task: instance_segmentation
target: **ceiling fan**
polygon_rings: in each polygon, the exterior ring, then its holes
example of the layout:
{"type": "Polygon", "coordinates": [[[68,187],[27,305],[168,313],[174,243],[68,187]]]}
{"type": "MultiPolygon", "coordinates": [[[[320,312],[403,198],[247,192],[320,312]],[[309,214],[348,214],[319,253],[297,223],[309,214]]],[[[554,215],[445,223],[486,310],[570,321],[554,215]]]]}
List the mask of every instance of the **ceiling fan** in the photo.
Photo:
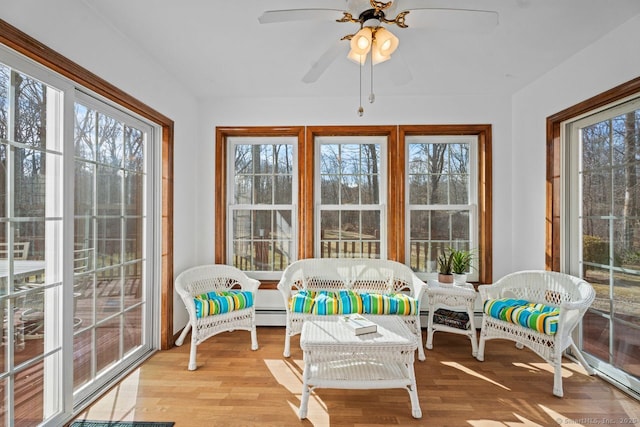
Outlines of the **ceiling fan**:
{"type": "MultiPolygon", "coordinates": [[[[277,23],[308,20],[331,20],[342,23],[357,23],[361,30],[368,28],[372,30],[373,36],[380,30],[379,37],[383,34],[387,37],[389,32],[384,26],[396,26],[403,29],[410,28],[423,28],[452,30],[469,29],[475,31],[489,30],[498,24],[498,13],[494,11],[482,10],[433,7],[411,7],[411,3],[419,4],[425,1],[415,2],[398,0],[385,2],[373,0],[345,0],[346,5],[345,9],[329,8],[290,9],[265,11],[258,19],[261,24],[277,23]],[[397,12],[401,8],[397,4],[409,6],[397,12]]],[[[363,44],[367,44],[361,39],[353,40],[361,31],[355,33],[347,34],[327,49],[312,66],[302,79],[306,84],[315,82],[343,51],[346,46],[345,40],[350,42],[351,50],[358,40],[363,44]]],[[[361,53],[358,58],[350,52],[349,58],[363,65],[365,57],[361,53]]],[[[372,58],[374,64],[389,59],[391,54],[376,58],[372,58]]],[[[388,43],[398,45],[398,39],[394,36],[395,40],[391,39],[388,43]]],[[[381,51],[371,50],[372,56],[381,51]]],[[[369,43],[372,37],[367,34],[369,43]]],[[[368,29],[363,32],[368,33],[368,29]]]]}

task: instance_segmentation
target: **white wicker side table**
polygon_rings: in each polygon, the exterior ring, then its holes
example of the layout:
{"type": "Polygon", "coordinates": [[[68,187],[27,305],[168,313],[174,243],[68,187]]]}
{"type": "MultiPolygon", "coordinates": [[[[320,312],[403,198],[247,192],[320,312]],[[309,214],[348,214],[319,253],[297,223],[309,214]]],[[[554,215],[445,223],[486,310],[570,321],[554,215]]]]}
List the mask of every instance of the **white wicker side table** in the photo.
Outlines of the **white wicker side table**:
{"type": "Polygon", "coordinates": [[[436,281],[428,281],[426,294],[428,298],[429,314],[427,332],[427,339],[426,346],[429,350],[433,348],[433,335],[435,331],[440,331],[459,334],[468,336],[471,341],[472,347],[472,356],[477,356],[478,348],[474,315],[474,309],[477,293],[471,284],[460,285],[450,284],[442,284],[436,281]],[[463,311],[467,313],[469,317],[469,326],[466,328],[458,328],[442,324],[434,323],[434,312],[440,308],[456,311],[463,311]]]}
{"type": "Polygon", "coordinates": [[[377,332],[357,336],[345,326],[340,324],[336,315],[326,320],[306,320],[302,328],[300,343],[304,359],[303,388],[299,413],[300,420],[306,418],[310,392],[316,388],[367,389],[404,388],[409,392],[413,418],[421,418],[422,414],[418,399],[414,368],[415,352],[419,344],[415,336],[401,319],[392,315],[375,317],[374,321],[377,325],[377,332]]]}

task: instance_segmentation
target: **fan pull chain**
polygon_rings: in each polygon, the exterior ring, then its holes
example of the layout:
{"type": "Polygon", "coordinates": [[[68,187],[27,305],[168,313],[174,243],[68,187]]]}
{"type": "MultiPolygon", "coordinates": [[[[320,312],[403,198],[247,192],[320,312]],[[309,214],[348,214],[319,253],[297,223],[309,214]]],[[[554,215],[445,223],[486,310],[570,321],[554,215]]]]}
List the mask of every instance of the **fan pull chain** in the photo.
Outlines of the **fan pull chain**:
{"type": "Polygon", "coordinates": [[[359,99],[360,105],[358,109],[358,114],[361,118],[362,117],[364,113],[364,109],[362,105],[362,70],[363,66],[361,64],[359,67],[359,81],[360,79],[359,86],[359,99]]]}
{"type": "Polygon", "coordinates": [[[370,86],[369,103],[373,104],[375,100],[374,87],[374,77],[373,79],[374,74],[373,67],[374,67],[373,60],[373,50],[371,50],[370,71],[370,86]]]}

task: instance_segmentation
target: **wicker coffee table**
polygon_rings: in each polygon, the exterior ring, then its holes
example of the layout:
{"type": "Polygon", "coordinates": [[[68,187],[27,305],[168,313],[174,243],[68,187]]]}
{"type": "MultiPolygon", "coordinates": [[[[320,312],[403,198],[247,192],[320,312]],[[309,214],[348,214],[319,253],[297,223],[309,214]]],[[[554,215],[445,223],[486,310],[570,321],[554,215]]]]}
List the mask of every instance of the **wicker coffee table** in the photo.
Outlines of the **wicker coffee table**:
{"type": "Polygon", "coordinates": [[[378,325],[377,332],[357,336],[345,326],[339,323],[337,316],[324,320],[307,320],[303,325],[300,342],[304,357],[303,388],[299,413],[300,420],[306,418],[310,392],[316,388],[369,389],[398,388],[406,389],[410,395],[413,418],[421,418],[422,414],[418,399],[414,368],[414,358],[418,343],[416,338],[400,318],[390,315],[370,317],[378,325]]]}

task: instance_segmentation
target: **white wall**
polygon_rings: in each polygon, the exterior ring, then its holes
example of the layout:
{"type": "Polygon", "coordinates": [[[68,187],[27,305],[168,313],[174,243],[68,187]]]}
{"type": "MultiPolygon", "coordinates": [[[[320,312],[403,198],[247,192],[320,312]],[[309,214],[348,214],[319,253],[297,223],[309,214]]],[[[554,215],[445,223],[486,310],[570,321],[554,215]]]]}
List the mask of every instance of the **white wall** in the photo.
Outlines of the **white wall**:
{"type": "Polygon", "coordinates": [[[512,248],[513,263],[509,270],[516,270],[545,267],[546,134],[546,118],[569,107],[623,83],[640,76],[640,56],[637,51],[640,38],[640,16],[637,16],[572,57],[514,95],[513,100],[513,138],[512,161],[513,165],[512,208],[513,215],[511,241],[506,245],[512,248]]]}
{"type": "MultiPolygon", "coordinates": [[[[198,132],[197,105],[195,98],[182,87],[179,80],[169,74],[130,41],[108,27],[80,2],[71,0],[42,1],[36,0],[22,0],[18,1],[0,0],[0,17],[12,25],[173,120],[175,153],[174,166],[175,187],[174,210],[174,269],[176,274],[195,263],[196,255],[196,236],[199,232],[196,218],[194,182],[198,182],[197,171],[194,167],[193,154],[200,149],[198,132]]],[[[181,301],[176,295],[174,299],[174,331],[180,330],[187,320],[181,301]]]]}

